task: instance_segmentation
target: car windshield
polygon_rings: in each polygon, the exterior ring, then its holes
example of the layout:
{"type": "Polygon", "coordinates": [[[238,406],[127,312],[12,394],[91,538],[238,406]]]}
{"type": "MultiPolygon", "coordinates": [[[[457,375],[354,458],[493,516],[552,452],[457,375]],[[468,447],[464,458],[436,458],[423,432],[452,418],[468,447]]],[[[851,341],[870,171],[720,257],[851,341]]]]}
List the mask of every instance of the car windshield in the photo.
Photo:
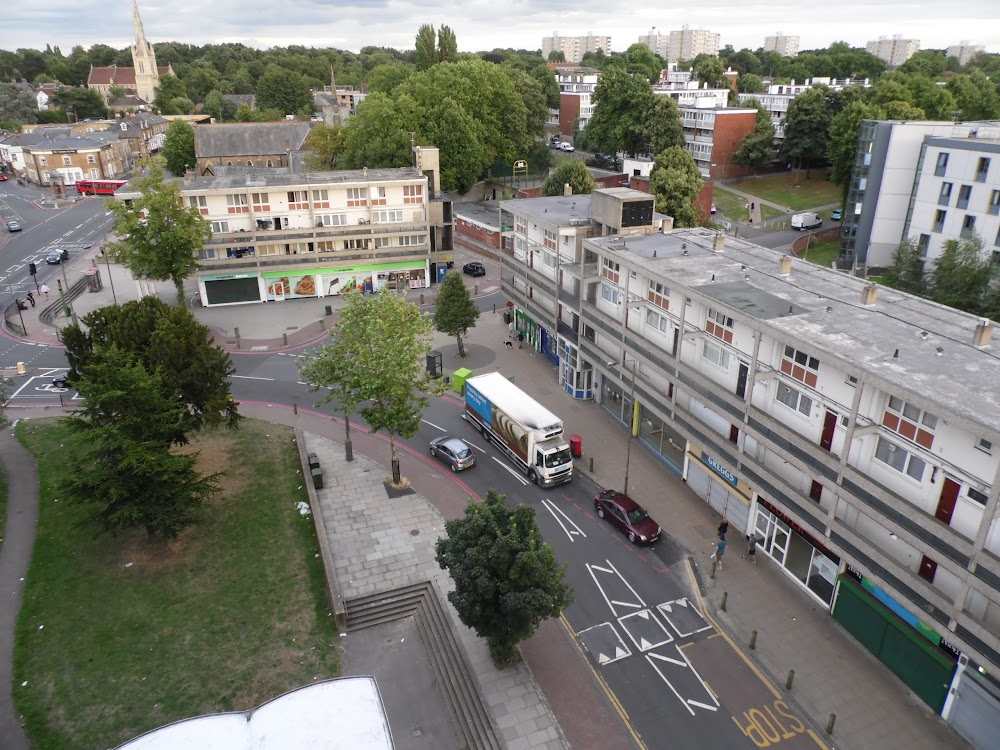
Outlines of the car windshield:
{"type": "Polygon", "coordinates": [[[571,455],[569,449],[566,448],[547,455],[545,457],[545,466],[548,468],[554,468],[562,466],[571,462],[571,455]]]}
{"type": "Polygon", "coordinates": [[[636,525],[647,519],[649,515],[641,508],[635,508],[627,512],[628,519],[631,524],[636,525]]]}
{"type": "Polygon", "coordinates": [[[471,456],[471,451],[467,448],[461,448],[456,451],[457,459],[463,459],[467,458],[471,456]]]}

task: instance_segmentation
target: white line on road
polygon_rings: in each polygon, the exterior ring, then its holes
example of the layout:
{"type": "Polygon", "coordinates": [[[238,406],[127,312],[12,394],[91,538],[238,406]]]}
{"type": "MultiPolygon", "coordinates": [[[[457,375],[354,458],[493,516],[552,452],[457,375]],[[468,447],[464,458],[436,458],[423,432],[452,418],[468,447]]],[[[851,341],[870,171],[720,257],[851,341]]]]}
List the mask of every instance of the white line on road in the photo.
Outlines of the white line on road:
{"type": "Polygon", "coordinates": [[[523,485],[527,485],[528,481],[517,472],[507,465],[502,461],[496,457],[493,457],[493,460],[497,462],[501,467],[510,473],[523,485]]]}
{"type": "Polygon", "coordinates": [[[422,422],[442,432],[443,432],[447,431],[445,429],[435,424],[423,419],[421,419],[422,422]]]}
{"type": "Polygon", "coordinates": [[[255,377],[251,376],[247,376],[231,375],[230,378],[249,379],[267,381],[273,381],[275,378],[255,377]]]}
{"type": "Polygon", "coordinates": [[[557,506],[550,500],[546,498],[542,502],[546,508],[567,535],[571,541],[575,541],[574,535],[579,535],[586,538],[586,534],[557,506]],[[566,522],[574,528],[571,529],[567,528],[566,522]],[[563,523],[559,516],[565,519],[566,523],[563,523]]]}
{"type": "Polygon", "coordinates": [[[480,452],[485,454],[485,449],[480,447],[476,445],[470,441],[464,438],[462,438],[464,442],[465,442],[470,445],[475,449],[480,452]]]}

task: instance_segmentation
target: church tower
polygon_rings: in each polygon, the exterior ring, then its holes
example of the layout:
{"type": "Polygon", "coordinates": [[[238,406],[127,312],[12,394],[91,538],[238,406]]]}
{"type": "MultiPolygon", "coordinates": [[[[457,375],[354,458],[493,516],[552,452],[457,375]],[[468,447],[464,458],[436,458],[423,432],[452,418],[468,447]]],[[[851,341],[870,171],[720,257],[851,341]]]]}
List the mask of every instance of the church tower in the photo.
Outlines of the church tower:
{"type": "Polygon", "coordinates": [[[136,0],[132,0],[135,32],[135,43],[131,48],[135,78],[136,93],[139,98],[151,104],[155,96],[155,90],[159,85],[159,77],[153,45],[146,39],[138,9],[136,0]]]}

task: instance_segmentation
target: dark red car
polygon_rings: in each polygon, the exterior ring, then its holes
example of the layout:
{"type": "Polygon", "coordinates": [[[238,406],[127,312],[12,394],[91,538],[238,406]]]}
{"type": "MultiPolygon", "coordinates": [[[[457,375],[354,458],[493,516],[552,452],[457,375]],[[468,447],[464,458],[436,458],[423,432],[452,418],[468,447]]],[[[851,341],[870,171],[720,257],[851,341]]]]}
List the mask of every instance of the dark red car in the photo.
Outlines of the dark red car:
{"type": "Polygon", "coordinates": [[[662,530],[658,524],[647,514],[645,510],[629,497],[615,490],[603,490],[594,500],[595,509],[598,516],[607,520],[613,525],[627,535],[630,542],[638,544],[651,544],[659,539],[662,530]]]}

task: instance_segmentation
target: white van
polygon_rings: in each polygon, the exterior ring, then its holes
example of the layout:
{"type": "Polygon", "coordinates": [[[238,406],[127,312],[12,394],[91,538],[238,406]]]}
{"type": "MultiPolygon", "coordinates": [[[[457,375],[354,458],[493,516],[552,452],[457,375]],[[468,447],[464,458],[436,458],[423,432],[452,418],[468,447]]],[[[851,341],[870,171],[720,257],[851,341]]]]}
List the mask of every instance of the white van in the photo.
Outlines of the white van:
{"type": "Polygon", "coordinates": [[[822,225],[822,221],[819,215],[815,213],[802,213],[791,216],[791,227],[801,231],[816,228],[822,225]]]}

